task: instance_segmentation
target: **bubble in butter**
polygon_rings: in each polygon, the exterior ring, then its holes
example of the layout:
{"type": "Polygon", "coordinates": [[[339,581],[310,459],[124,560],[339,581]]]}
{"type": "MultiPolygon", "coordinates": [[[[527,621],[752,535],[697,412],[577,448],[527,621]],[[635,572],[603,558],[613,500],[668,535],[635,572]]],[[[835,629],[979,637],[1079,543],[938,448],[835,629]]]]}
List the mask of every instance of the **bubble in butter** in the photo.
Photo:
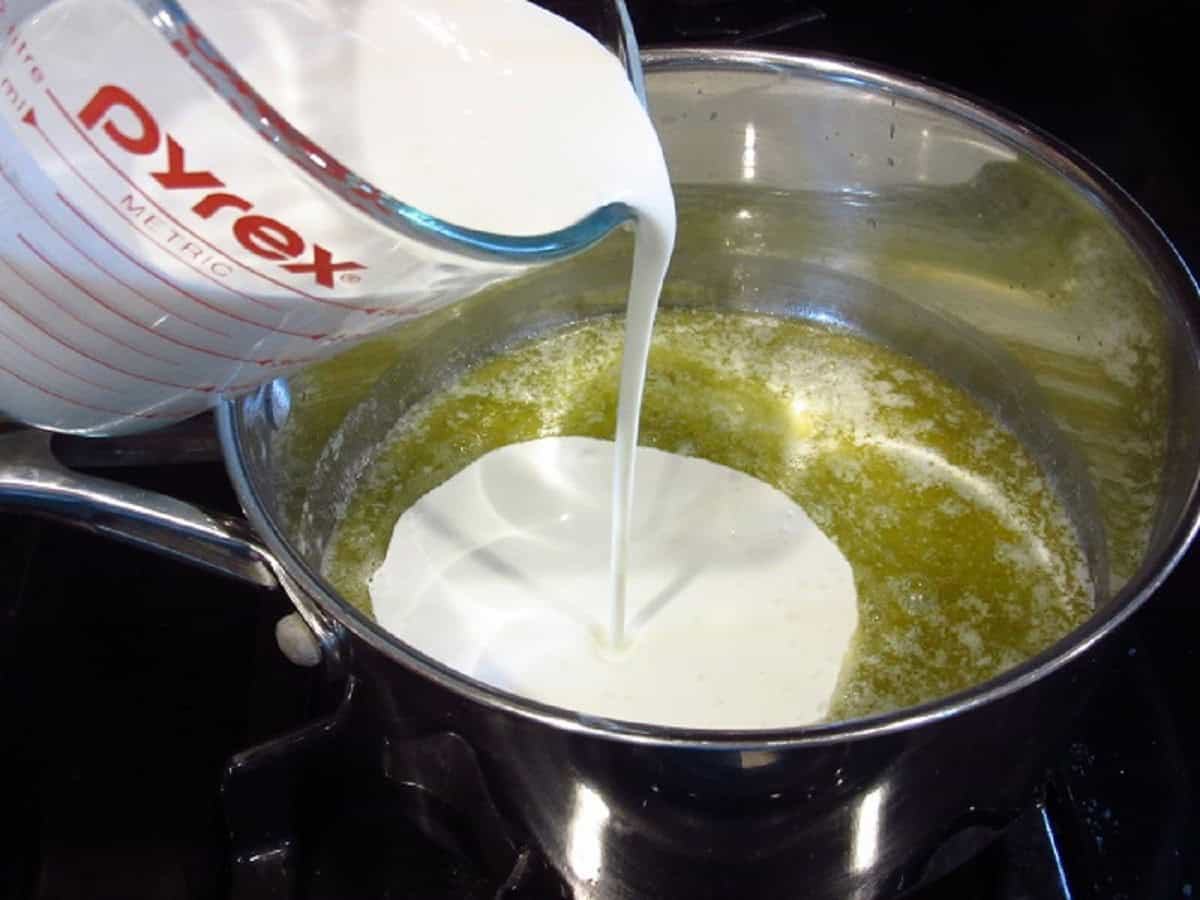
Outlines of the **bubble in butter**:
{"type": "Polygon", "coordinates": [[[737,729],[782,728],[819,720],[826,715],[859,617],[852,567],[835,545],[788,495],[750,475],[705,460],[639,447],[631,537],[628,628],[625,643],[613,648],[606,637],[612,574],[609,567],[613,443],[586,437],[549,437],[494,449],[421,498],[397,521],[385,560],[368,583],[377,621],[414,647],[465,674],[525,697],[595,716],[681,727],[737,729]]]}

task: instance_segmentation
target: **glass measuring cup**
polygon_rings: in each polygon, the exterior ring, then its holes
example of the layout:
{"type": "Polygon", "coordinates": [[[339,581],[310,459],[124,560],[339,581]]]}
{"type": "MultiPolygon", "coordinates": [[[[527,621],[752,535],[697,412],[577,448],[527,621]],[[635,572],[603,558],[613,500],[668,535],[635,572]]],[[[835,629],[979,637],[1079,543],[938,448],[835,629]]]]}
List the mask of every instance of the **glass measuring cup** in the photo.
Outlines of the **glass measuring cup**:
{"type": "MultiPolygon", "coordinates": [[[[308,125],[337,118],[336,109],[306,110],[306,81],[353,59],[369,0],[307,0],[273,4],[297,14],[293,33],[255,33],[252,4],[244,31],[211,42],[192,14],[204,6],[163,0],[0,0],[0,411],[36,426],[85,434],[115,434],[153,428],[203,411],[222,393],[237,393],[325,357],[363,338],[453,302],[493,283],[587,248],[632,214],[624,204],[608,204],[560,231],[506,236],[462,227],[411,206],[344,164],[345,133],[327,129],[319,142],[308,125]],[[256,86],[255,74],[273,65],[288,74],[272,88],[298,116],[285,117],[256,86]]],[[[641,94],[637,51],[623,0],[542,3],[592,31],[618,55],[641,94]]]]}

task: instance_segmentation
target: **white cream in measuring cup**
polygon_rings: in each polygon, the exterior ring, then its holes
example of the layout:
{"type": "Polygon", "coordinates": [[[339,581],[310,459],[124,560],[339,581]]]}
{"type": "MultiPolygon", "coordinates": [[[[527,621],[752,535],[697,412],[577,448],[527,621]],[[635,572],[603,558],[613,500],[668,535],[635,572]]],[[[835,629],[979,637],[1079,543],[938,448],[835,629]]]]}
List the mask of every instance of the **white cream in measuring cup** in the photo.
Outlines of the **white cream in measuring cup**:
{"type": "MultiPolygon", "coordinates": [[[[205,54],[210,44],[292,125],[321,148],[313,159],[335,161],[413,207],[456,225],[503,235],[538,235],[565,228],[610,202],[636,202],[644,222],[641,252],[663,260],[671,243],[673,209],[657,137],[618,60],[582,29],[523,0],[277,0],[251,3],[187,0],[181,6],[193,23],[172,47],[139,3],[128,0],[0,0],[0,412],[42,427],[109,435],[164,425],[210,406],[219,392],[246,389],[521,271],[520,265],[469,259],[399,235],[318,185],[215,94],[182,55],[205,54]]],[[[183,21],[174,3],[164,3],[156,24],[175,27],[183,21]]]]}

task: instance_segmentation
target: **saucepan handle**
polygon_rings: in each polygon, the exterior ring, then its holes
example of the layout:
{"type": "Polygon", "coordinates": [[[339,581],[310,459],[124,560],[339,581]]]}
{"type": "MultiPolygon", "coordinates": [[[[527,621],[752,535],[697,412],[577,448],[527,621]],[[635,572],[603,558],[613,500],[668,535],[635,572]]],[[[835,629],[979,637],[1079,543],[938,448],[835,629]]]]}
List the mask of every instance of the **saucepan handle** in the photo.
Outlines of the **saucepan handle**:
{"type": "Polygon", "coordinates": [[[23,510],[93,532],[153,550],[262,587],[278,587],[273,557],[257,542],[244,521],[207,512],[187,502],[147,490],[72,471],[58,462],[51,449],[51,434],[32,429],[15,429],[0,436],[0,507],[23,510]]]}
{"type": "Polygon", "coordinates": [[[283,588],[292,598],[314,642],[307,650],[304,645],[307,638],[295,617],[286,617],[277,630],[282,650],[296,662],[313,665],[324,656],[327,663],[339,658],[337,631],[298,593],[299,589],[271,553],[258,541],[244,520],[216,514],[170,496],[73,471],[60,463],[52,451],[50,433],[19,427],[0,432],[0,509],[20,510],[52,519],[107,537],[118,539],[265,588],[283,588]]]}

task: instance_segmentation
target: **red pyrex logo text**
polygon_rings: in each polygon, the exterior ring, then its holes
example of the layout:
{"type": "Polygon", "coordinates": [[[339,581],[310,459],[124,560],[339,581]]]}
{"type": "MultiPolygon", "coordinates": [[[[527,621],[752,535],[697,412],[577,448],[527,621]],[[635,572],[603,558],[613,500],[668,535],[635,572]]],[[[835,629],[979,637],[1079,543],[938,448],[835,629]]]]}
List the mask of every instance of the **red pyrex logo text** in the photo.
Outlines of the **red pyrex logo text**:
{"type": "MultiPolygon", "coordinates": [[[[192,212],[208,221],[226,207],[244,213],[232,222],[231,229],[234,237],[242,247],[262,258],[276,262],[297,259],[305,253],[308,245],[298,232],[276,219],[251,213],[253,203],[236,194],[219,190],[226,184],[208,170],[188,170],[185,160],[185,149],[175,138],[167,133],[165,169],[150,174],[166,190],[211,190],[192,206],[192,212]]],[[[102,130],[113,142],[128,152],[139,155],[149,155],[157,152],[163,140],[158,123],[141,102],[125,90],[112,84],[100,88],[77,115],[85,128],[91,130],[115,108],[127,110],[137,119],[139,132],[131,133],[122,130],[110,120],[104,121],[102,130]]],[[[332,289],[334,272],[366,269],[364,265],[353,261],[335,262],[329,250],[318,244],[313,244],[309,261],[280,264],[285,271],[300,274],[311,273],[317,283],[332,289]]]]}

